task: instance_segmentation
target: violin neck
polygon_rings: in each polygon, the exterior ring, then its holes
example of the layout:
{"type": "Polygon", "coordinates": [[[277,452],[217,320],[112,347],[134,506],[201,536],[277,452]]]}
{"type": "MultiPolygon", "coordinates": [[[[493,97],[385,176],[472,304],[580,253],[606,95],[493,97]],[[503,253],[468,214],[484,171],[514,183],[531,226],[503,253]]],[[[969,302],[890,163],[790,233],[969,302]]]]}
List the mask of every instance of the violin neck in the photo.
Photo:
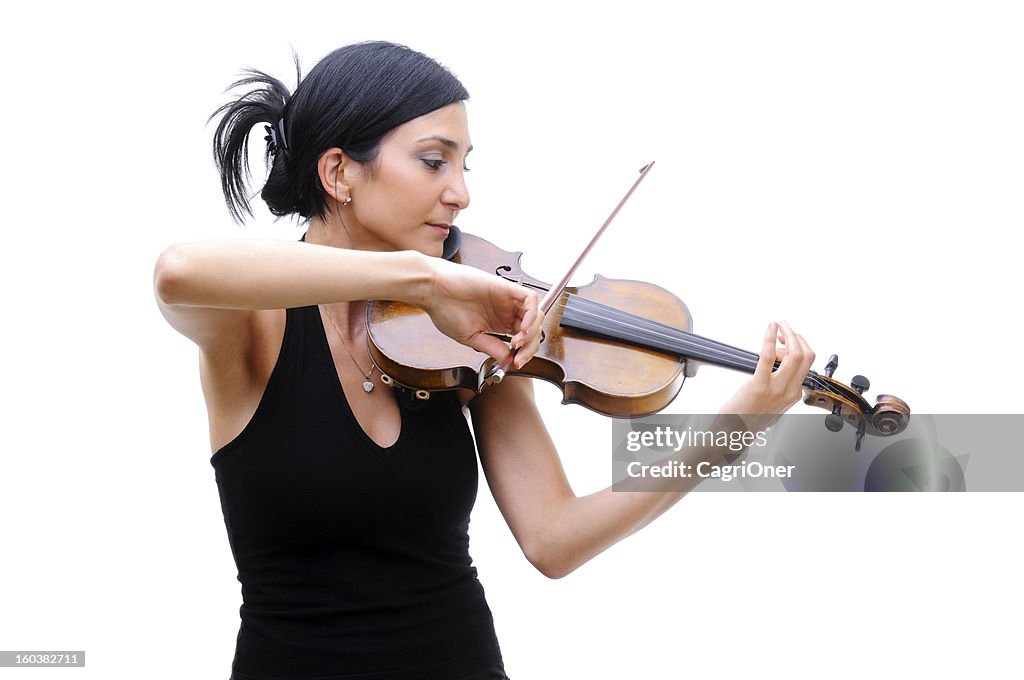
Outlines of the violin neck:
{"type": "MultiPolygon", "coordinates": [[[[564,327],[597,335],[621,342],[748,373],[754,373],[759,359],[759,355],[670,326],[604,305],[572,294],[568,294],[560,325],[564,327]]],[[[803,382],[805,386],[814,387],[813,376],[809,373],[803,382]]],[[[776,361],[773,370],[777,369],[781,362],[776,361]]]]}

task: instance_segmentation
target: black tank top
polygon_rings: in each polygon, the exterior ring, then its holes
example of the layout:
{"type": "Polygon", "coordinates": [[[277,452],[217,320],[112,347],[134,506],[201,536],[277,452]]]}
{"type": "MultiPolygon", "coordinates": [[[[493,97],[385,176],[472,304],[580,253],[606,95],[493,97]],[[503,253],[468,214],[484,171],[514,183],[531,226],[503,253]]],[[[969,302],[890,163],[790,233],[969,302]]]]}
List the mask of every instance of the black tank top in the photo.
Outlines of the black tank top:
{"type": "Polygon", "coordinates": [[[401,409],[402,427],[398,440],[389,448],[380,447],[364,432],[349,407],[336,372],[317,306],[288,310],[283,345],[264,394],[250,422],[238,436],[212,456],[226,528],[242,591],[241,622],[232,669],[234,680],[315,678],[319,680],[402,680],[504,677],[492,616],[468,552],[468,526],[478,481],[475,445],[455,393],[437,393],[418,411],[401,409]]]}

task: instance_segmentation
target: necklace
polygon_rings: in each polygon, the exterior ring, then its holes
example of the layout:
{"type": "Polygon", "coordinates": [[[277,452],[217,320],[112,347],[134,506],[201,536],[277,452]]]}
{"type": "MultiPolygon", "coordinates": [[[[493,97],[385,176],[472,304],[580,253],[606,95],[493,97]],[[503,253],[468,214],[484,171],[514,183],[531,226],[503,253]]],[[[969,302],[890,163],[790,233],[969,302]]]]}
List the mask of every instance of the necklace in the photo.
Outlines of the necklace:
{"type": "Polygon", "coordinates": [[[375,365],[371,362],[371,368],[368,372],[363,370],[353,356],[342,336],[341,332],[333,318],[330,314],[327,314],[325,309],[325,313],[338,335],[338,337],[353,363],[362,374],[364,375],[365,379],[362,385],[365,392],[369,393],[375,388],[371,378],[375,365]]]}

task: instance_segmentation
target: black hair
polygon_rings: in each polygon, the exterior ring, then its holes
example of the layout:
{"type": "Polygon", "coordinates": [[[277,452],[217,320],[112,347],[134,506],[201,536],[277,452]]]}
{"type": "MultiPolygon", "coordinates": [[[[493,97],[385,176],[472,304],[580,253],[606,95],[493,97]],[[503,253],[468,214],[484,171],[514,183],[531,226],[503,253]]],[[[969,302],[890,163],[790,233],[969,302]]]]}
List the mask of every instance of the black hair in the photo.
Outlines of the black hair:
{"type": "Polygon", "coordinates": [[[214,111],[209,120],[223,114],[213,136],[213,151],[229,213],[239,223],[252,214],[246,185],[250,179],[247,142],[253,128],[262,123],[273,130],[265,157],[269,173],[260,194],[274,215],[325,216],[328,200],[318,178],[318,158],[328,149],[336,146],[357,162],[373,164],[382,140],[392,130],[407,121],[469,97],[468,92],[452,73],[433,59],[402,45],[378,41],[349,45],[333,51],[316,64],[303,79],[295,57],[297,85],[293,95],[280,80],[255,69],[244,70],[245,77],[233,83],[228,89],[257,86],[214,111]]]}

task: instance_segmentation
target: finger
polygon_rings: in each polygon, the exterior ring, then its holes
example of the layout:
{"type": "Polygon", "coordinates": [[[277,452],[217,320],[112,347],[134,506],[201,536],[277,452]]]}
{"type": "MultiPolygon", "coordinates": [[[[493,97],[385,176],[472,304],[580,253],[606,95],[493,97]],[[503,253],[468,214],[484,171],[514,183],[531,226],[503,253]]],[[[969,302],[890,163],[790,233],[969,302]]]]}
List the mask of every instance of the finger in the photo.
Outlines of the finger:
{"type": "Polygon", "coordinates": [[[787,350],[785,359],[776,373],[780,379],[788,383],[799,375],[802,382],[802,376],[799,371],[799,367],[802,363],[804,358],[801,344],[798,336],[785,320],[780,323],[781,334],[787,345],[787,350]]]}
{"type": "Polygon", "coordinates": [[[527,330],[524,331],[523,338],[520,342],[514,366],[520,368],[530,361],[538,350],[542,334],[541,330],[544,316],[543,312],[538,309],[527,330]]]}
{"type": "Polygon", "coordinates": [[[527,308],[521,312],[521,314],[514,323],[514,328],[515,332],[510,336],[510,342],[513,348],[519,348],[530,339],[530,329],[533,322],[533,312],[527,308]]]}
{"type": "Polygon", "coordinates": [[[539,308],[539,301],[535,294],[529,293],[522,302],[523,310],[519,325],[519,329],[511,339],[513,347],[521,347],[531,342],[535,337],[539,336],[543,315],[539,308]]]}
{"type": "Polygon", "coordinates": [[[533,358],[539,349],[542,335],[540,331],[543,314],[542,311],[538,320],[537,331],[533,333],[529,340],[519,351],[516,358],[516,368],[520,368],[533,358]]]}
{"type": "Polygon", "coordinates": [[[765,334],[759,358],[754,373],[754,380],[767,381],[771,374],[777,357],[776,342],[778,334],[778,324],[772,321],[769,325],[765,334]]]}
{"type": "Polygon", "coordinates": [[[516,351],[516,355],[512,365],[516,370],[521,369],[532,357],[532,352],[528,351],[525,347],[516,351]]]}
{"type": "Polygon", "coordinates": [[[503,361],[510,351],[509,345],[497,337],[484,333],[477,334],[470,342],[469,346],[476,350],[487,354],[499,362],[503,361]]]}
{"type": "Polygon", "coordinates": [[[795,401],[799,400],[803,381],[806,377],[815,357],[813,352],[802,336],[795,332],[787,323],[784,322],[784,331],[788,337],[790,345],[790,354],[789,359],[777,373],[782,381],[781,389],[795,401]]]}
{"type": "Polygon", "coordinates": [[[813,350],[805,340],[802,335],[797,334],[797,339],[801,346],[801,350],[803,354],[803,361],[801,364],[801,374],[806,375],[815,360],[816,356],[813,350]]]}

